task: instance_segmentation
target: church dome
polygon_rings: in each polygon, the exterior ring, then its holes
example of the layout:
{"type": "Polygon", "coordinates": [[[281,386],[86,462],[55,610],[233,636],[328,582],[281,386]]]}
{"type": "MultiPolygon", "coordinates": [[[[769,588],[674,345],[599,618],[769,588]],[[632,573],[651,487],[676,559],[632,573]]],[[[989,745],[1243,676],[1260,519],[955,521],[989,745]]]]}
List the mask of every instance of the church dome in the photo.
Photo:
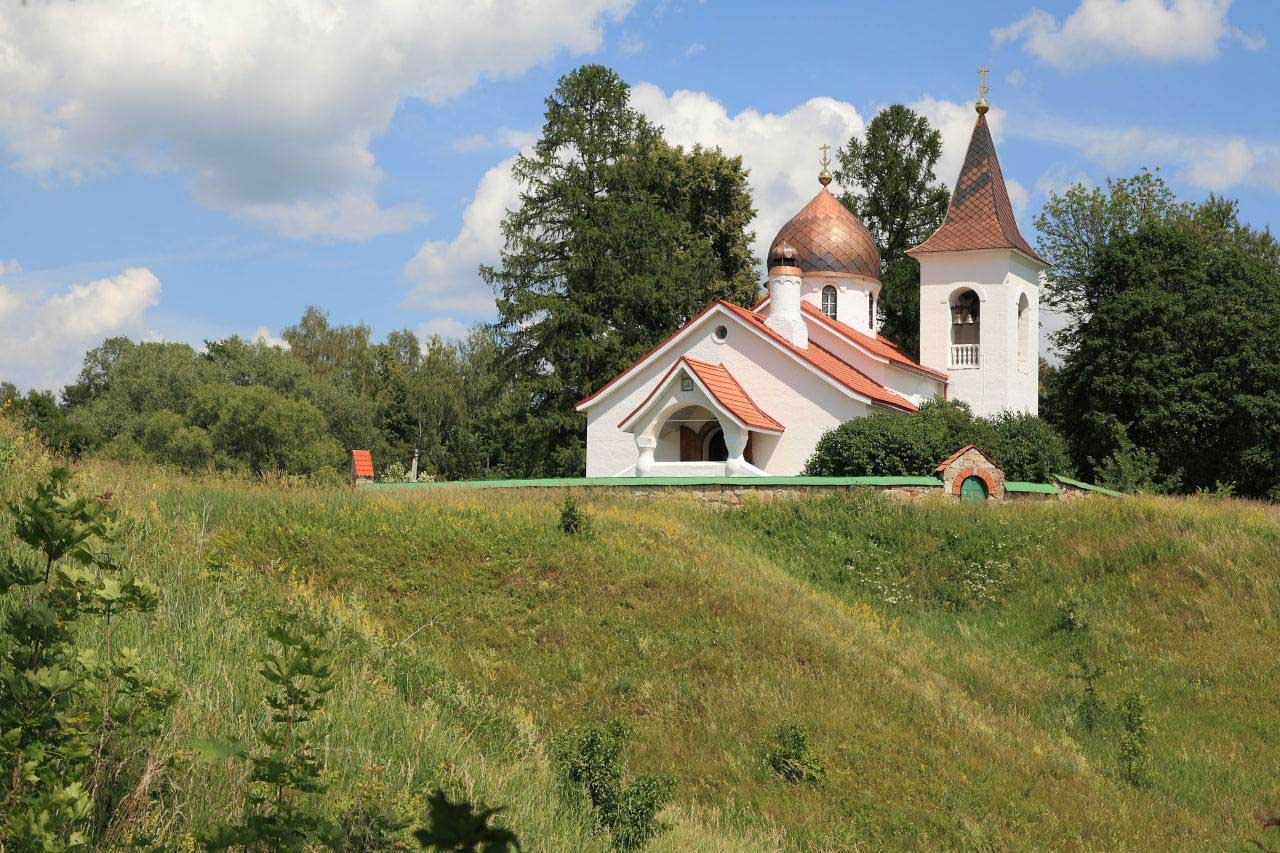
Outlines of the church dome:
{"type": "Polygon", "coordinates": [[[776,249],[787,243],[794,252],[794,264],[803,272],[826,272],[850,274],[879,279],[880,256],[873,237],[863,223],[837,200],[824,185],[817,195],[798,213],[782,227],[772,242],[767,256],[772,264],[776,249]]]}

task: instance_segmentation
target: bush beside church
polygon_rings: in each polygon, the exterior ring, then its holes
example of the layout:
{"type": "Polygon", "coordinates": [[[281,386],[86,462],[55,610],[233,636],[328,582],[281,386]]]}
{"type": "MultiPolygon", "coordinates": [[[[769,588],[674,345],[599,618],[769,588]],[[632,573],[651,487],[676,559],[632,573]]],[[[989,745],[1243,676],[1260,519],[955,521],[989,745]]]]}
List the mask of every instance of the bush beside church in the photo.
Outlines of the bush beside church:
{"type": "Polygon", "coordinates": [[[964,402],[933,400],[922,404],[912,417],[884,411],[850,421],[823,435],[803,472],[809,476],[932,476],[938,463],[960,447],[971,444],[986,452],[1011,481],[1050,482],[1054,475],[1073,472],[1065,439],[1046,422],[1032,415],[1002,414],[990,419],[975,417],[964,402]]]}

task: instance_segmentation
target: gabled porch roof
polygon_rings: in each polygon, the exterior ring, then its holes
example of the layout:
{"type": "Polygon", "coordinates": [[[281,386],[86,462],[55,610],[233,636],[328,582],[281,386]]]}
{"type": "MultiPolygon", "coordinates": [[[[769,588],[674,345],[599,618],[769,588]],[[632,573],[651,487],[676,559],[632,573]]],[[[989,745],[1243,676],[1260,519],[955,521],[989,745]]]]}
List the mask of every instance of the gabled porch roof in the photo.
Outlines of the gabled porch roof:
{"type": "Polygon", "coordinates": [[[677,360],[636,409],[619,423],[619,428],[626,430],[637,422],[641,416],[679,376],[682,367],[717,411],[717,415],[724,415],[746,429],[773,434],[780,434],[786,429],[781,423],[765,412],[756,404],[723,364],[711,364],[684,356],[677,360]]]}

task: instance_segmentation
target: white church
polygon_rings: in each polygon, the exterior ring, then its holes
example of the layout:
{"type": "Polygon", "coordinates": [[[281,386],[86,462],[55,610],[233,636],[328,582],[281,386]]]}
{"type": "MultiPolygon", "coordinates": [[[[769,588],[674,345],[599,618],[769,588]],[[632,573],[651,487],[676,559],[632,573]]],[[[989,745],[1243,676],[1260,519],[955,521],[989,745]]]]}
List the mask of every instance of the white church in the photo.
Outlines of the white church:
{"type": "Polygon", "coordinates": [[[714,302],[646,355],[576,406],[587,417],[586,476],[788,476],[800,474],[823,434],[849,420],[884,409],[909,418],[921,403],[936,396],[967,402],[977,416],[990,416],[1003,411],[1038,413],[1038,280],[1046,264],[1019,233],[986,119],[988,104],[981,98],[970,144],[943,223],[927,240],[907,252],[921,264],[920,364],[907,357],[877,330],[880,257],[872,235],[827,189],[832,177],[823,169],[818,194],[777,233],[768,253],[768,295],[750,310],[722,301],[714,302]]]}

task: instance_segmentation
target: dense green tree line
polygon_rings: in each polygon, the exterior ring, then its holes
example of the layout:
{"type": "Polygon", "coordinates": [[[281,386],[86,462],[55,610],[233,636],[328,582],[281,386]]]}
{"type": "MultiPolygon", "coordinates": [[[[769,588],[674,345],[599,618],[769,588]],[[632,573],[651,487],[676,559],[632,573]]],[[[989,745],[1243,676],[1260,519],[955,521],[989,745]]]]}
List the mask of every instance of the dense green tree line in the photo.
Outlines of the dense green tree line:
{"type": "MultiPolygon", "coordinates": [[[[574,406],[715,298],[750,304],[761,292],[750,224],[755,216],[741,160],[714,149],[676,147],[630,104],[630,87],[608,68],[588,64],[564,76],[548,99],[541,137],[514,165],[522,196],[502,222],[505,244],[497,264],[480,270],[495,292],[498,320],[457,343],[396,330],[377,343],[366,325],[333,324],[315,307],[284,333],[288,349],[230,338],[203,346],[110,339],[86,354],[79,379],[58,393],[0,388],[10,407],[54,447],[126,460],[151,460],[185,467],[308,474],[342,469],[348,448],[370,447],[380,469],[393,463],[441,478],[574,475],[583,471],[585,428],[574,406]]],[[[1056,364],[1042,366],[1042,415],[1063,437],[1075,471],[1117,487],[1192,490],[1230,486],[1247,495],[1280,497],[1280,249],[1270,234],[1241,223],[1234,203],[1214,196],[1200,205],[1178,200],[1157,173],[1145,172],[1098,187],[1076,186],[1050,197],[1036,221],[1039,252],[1052,263],[1041,298],[1066,321],[1055,336],[1056,364]]],[[[947,193],[932,172],[941,152],[939,133],[908,107],[887,107],[838,151],[840,200],[866,221],[882,253],[882,321],[886,334],[913,352],[918,344],[918,266],[904,250],[928,235],[945,213],[947,193]]],[[[1061,443],[1039,422],[1021,425],[1026,438],[1058,465],[1061,443]]],[[[878,421],[841,433],[849,441],[902,431],[878,421]]],[[[883,473],[869,457],[858,463],[845,473],[883,473]]]]}
{"type": "Polygon", "coordinates": [[[8,406],[52,446],[77,455],[89,453],[126,461],[153,461],[195,470],[210,468],[303,474],[343,471],[348,448],[371,448],[380,467],[396,461],[409,468],[416,449],[421,473],[448,479],[504,475],[514,464],[498,444],[508,421],[510,385],[494,365],[498,353],[492,336],[479,328],[466,341],[454,343],[435,337],[422,342],[410,331],[391,332],[383,342],[372,342],[368,326],[331,325],[324,314],[312,307],[284,335],[290,349],[248,342],[236,337],[207,342],[201,352],[183,343],[138,343],[114,337],[86,354],[80,377],[56,398],[52,393],[32,391],[21,397],[11,384],[1,390],[8,406]]]}

